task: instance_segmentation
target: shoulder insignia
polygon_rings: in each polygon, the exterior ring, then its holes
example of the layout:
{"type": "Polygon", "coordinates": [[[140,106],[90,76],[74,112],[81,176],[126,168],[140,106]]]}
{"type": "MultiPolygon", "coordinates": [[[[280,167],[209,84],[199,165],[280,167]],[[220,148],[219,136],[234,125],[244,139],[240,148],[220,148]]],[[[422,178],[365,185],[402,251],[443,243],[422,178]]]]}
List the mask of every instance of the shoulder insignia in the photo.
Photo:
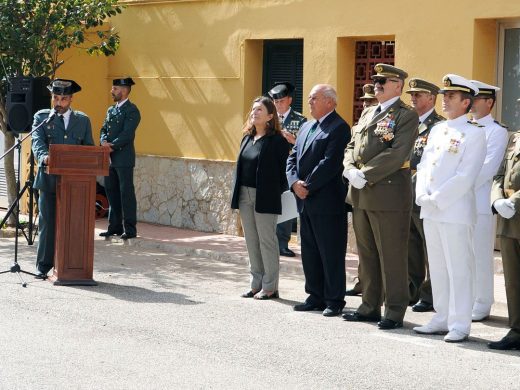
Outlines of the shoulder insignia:
{"type": "Polygon", "coordinates": [[[480,125],[479,123],[468,120],[467,123],[475,126],[481,128],[485,127],[484,125],[480,125]]]}
{"type": "Polygon", "coordinates": [[[495,123],[502,127],[506,129],[508,129],[508,125],[507,127],[506,125],[502,123],[497,121],[498,120],[494,120],[494,124],[495,123]]]}
{"type": "Polygon", "coordinates": [[[33,115],[37,116],[35,115],[49,114],[51,110],[52,109],[42,109],[38,111],[33,115]]]}
{"type": "Polygon", "coordinates": [[[74,114],[78,116],[80,116],[87,117],[87,116],[84,112],[80,111],[74,111],[74,114]]]}
{"type": "Polygon", "coordinates": [[[400,107],[405,108],[409,110],[413,110],[411,111],[415,110],[409,105],[401,101],[400,107]]]}

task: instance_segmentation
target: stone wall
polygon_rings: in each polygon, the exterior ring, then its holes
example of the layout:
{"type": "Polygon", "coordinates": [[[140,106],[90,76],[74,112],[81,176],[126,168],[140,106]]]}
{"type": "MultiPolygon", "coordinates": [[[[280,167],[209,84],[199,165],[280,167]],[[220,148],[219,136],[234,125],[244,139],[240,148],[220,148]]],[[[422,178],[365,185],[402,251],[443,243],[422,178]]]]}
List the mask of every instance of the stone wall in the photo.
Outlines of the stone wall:
{"type": "Polygon", "coordinates": [[[134,175],[138,211],[137,215],[138,220],[207,232],[216,232],[230,234],[237,234],[237,213],[230,210],[231,189],[233,182],[235,163],[226,161],[212,161],[208,160],[138,155],[134,175]]]}

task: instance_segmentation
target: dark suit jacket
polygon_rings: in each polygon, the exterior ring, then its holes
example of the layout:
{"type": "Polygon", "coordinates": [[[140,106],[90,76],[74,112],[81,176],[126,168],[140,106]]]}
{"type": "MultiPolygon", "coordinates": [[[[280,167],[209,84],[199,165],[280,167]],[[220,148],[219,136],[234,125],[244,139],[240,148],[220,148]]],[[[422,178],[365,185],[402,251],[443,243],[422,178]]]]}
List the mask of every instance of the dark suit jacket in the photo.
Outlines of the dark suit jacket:
{"type": "Polygon", "coordinates": [[[305,149],[303,149],[306,138],[311,128],[316,121],[309,121],[302,125],[292,153],[287,161],[287,178],[290,189],[296,181],[301,180],[306,182],[309,193],[305,200],[296,197],[299,213],[305,208],[309,214],[340,214],[344,213],[345,187],[341,178],[343,169],[342,163],[345,147],[350,139],[350,126],[333,110],[319,125],[314,134],[310,136],[305,149]]]}
{"type": "Polygon", "coordinates": [[[352,140],[347,147],[344,160],[345,170],[354,168],[358,168],[364,173],[367,184],[360,190],[350,186],[349,191],[349,200],[353,207],[372,211],[379,210],[407,211],[412,208],[412,194],[410,169],[402,169],[403,165],[409,162],[411,151],[417,134],[418,122],[418,114],[399,99],[373,119],[373,114],[377,106],[366,107],[358,123],[354,128],[354,132],[352,140]],[[391,134],[385,139],[376,132],[386,128],[391,130],[391,134]]]}
{"type": "MultiPolygon", "coordinates": [[[[281,214],[281,194],[286,190],[287,186],[285,171],[286,162],[289,151],[289,144],[281,134],[265,135],[259,157],[256,178],[257,183],[255,211],[259,213],[281,214]]],[[[241,141],[240,151],[237,160],[237,165],[235,173],[235,179],[231,204],[231,208],[235,209],[239,209],[240,178],[239,176],[241,161],[240,157],[249,137],[247,134],[241,141]]]]}
{"type": "Polygon", "coordinates": [[[111,167],[135,167],[135,150],[134,145],[135,133],[140,121],[140,113],[136,105],[127,100],[118,110],[115,104],[109,108],[100,133],[100,142],[106,141],[113,144],[113,150],[110,155],[111,167]]]}
{"type": "MultiPolygon", "coordinates": [[[[44,158],[49,155],[49,144],[56,144],[81,145],[94,145],[90,120],[85,114],[79,111],[71,111],[68,127],[65,131],[63,124],[60,121],[57,116],[47,124],[42,126],[32,134],[32,148],[38,167],[38,172],[35,178],[34,184],[34,188],[52,193],[56,192],[56,176],[47,174],[43,162],[44,158]]],[[[48,108],[37,112],[34,116],[33,129],[48,118],[50,111],[48,108]]]]}

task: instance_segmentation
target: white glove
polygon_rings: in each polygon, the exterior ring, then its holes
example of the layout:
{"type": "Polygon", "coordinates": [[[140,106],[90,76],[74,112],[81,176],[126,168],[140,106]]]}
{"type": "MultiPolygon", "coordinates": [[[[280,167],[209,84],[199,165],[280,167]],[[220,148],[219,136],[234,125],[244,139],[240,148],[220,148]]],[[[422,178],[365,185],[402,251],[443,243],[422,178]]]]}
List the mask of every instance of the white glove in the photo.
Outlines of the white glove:
{"type": "Polygon", "coordinates": [[[506,219],[510,219],[511,218],[515,215],[516,211],[514,207],[514,205],[512,201],[508,199],[497,199],[493,204],[494,207],[501,216],[506,219]]]}
{"type": "Polygon", "coordinates": [[[355,188],[358,189],[362,189],[365,185],[367,182],[367,180],[359,176],[354,176],[350,181],[349,179],[350,184],[355,188]]]}
{"type": "Polygon", "coordinates": [[[416,200],[416,204],[422,207],[433,207],[437,208],[437,203],[432,199],[431,195],[420,195],[416,200]]]}
{"type": "Polygon", "coordinates": [[[364,179],[365,177],[364,173],[361,170],[354,168],[347,170],[344,171],[344,177],[348,179],[350,183],[353,180],[355,180],[355,177],[359,177],[364,179]]]}

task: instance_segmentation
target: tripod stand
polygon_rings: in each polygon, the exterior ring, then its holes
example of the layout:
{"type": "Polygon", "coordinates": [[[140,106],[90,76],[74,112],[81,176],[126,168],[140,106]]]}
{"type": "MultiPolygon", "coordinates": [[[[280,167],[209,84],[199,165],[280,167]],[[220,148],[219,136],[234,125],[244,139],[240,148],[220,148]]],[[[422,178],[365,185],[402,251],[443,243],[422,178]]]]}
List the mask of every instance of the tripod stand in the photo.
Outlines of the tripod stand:
{"type": "Polygon", "coordinates": [[[18,166],[16,190],[17,194],[16,198],[9,208],[4,218],[0,223],[0,229],[3,228],[9,217],[14,212],[16,217],[15,232],[15,239],[14,258],[12,266],[8,270],[0,271],[0,274],[11,272],[16,273],[21,283],[22,287],[27,287],[27,283],[22,278],[21,273],[35,276],[35,274],[27,271],[22,270],[18,262],[18,236],[20,229],[26,238],[29,245],[32,245],[34,241],[33,228],[33,212],[34,194],[32,185],[34,177],[34,157],[31,149],[30,160],[30,169],[28,177],[22,189],[20,191],[21,173],[21,148],[24,141],[43,125],[47,124],[54,114],[41,123],[22,138],[17,138],[16,144],[3,154],[0,158],[1,160],[14,149],[18,149],[18,166]],[[27,235],[22,227],[21,229],[19,220],[20,212],[19,204],[23,195],[28,189],[29,193],[29,215],[28,232],[27,235]]]}

